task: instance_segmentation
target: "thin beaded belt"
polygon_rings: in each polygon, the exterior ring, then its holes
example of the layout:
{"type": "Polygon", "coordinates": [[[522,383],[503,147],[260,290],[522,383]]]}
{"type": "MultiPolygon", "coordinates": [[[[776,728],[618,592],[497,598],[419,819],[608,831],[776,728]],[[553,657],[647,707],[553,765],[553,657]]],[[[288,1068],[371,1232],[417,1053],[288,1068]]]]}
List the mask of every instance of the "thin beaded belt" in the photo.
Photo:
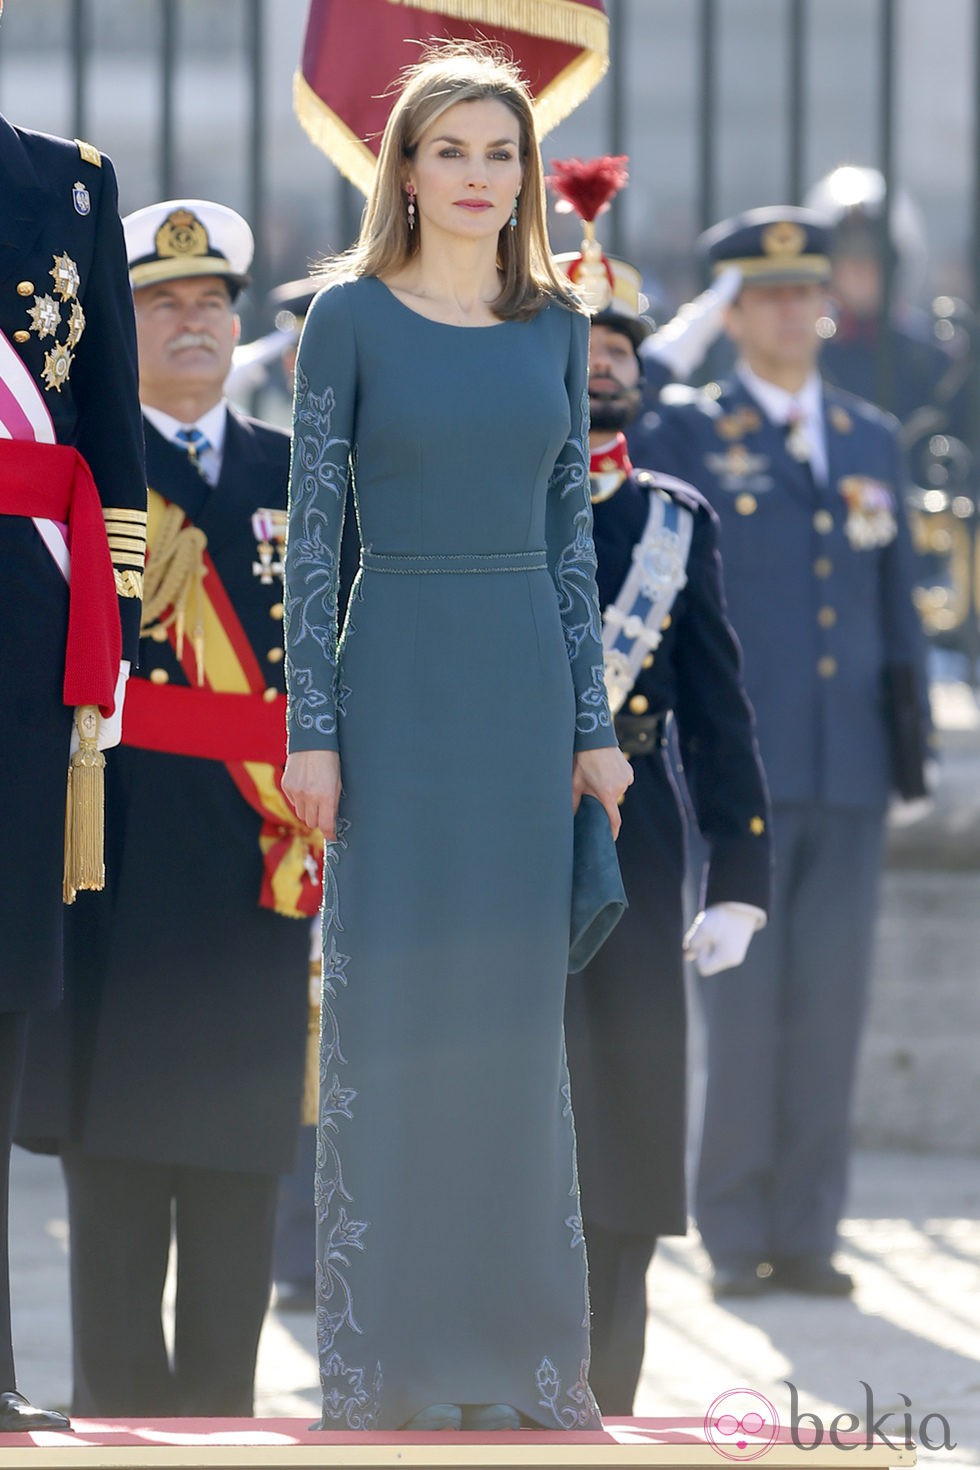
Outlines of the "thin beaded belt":
{"type": "Polygon", "coordinates": [[[380,553],[362,550],[360,565],[366,571],[406,575],[463,573],[472,574],[527,572],[547,569],[547,556],[544,550],[475,554],[469,553],[417,555],[406,553],[380,553]]]}

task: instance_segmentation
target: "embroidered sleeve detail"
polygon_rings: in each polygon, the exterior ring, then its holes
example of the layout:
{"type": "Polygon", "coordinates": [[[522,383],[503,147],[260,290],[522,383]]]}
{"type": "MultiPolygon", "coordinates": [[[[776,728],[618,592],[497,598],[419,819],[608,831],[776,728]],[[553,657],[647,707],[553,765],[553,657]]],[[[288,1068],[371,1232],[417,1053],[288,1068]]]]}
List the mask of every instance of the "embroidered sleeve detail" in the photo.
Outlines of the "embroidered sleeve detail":
{"type": "Polygon", "coordinates": [[[337,675],[339,553],[351,465],[356,372],[352,331],[348,308],[328,292],[318,298],[308,318],[297,362],[284,598],[289,737],[291,749],[337,749],[338,688],[337,675]]]}
{"type": "Polygon", "coordinates": [[[567,381],[572,420],[569,436],[554,466],[548,488],[548,550],[576,698],[576,748],[614,743],[611,718],[604,686],[600,612],[595,578],[597,562],[593,538],[588,453],[589,410],[587,388],[587,322],[572,321],[572,340],[567,381]]]}

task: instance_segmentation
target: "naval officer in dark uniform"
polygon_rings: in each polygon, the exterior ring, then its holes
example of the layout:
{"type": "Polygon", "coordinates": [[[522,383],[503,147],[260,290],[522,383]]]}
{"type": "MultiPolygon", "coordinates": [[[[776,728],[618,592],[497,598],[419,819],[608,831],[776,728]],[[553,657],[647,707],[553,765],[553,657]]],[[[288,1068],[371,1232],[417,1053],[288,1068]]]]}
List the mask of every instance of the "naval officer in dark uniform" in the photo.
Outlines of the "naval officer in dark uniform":
{"type": "MultiPolygon", "coordinates": [[[[631,1415],[643,1354],[646,1307],[645,1277],[659,1236],[686,1233],[686,1009],[683,967],[685,842],[683,809],[667,760],[666,725],[673,718],[693,805],[709,851],[701,888],[701,910],[688,938],[688,951],[709,974],[739,965],[757,928],[765,923],[769,897],[768,806],[749,705],[741,683],[739,650],[725,614],[715,515],[693,486],[631,465],[623,432],[641,409],[643,373],[638,352],[653,326],[640,312],[639,275],[629,263],[602,255],[600,272],[588,273],[579,254],[558,258],[592,309],[589,373],[591,476],[598,587],[605,625],[606,677],[620,745],[632,761],[635,779],[624,800],[617,850],[630,907],[587,969],[569,977],[565,1015],[592,1314],[591,1384],[604,1414],[631,1415]]],[[[720,981],[738,991],[738,971],[720,981]]]]}
{"type": "MultiPolygon", "coordinates": [[[[10,1326],[7,1219],[9,1156],[29,1015],[43,1031],[62,994],[62,928],[66,777],[72,724],[69,679],[89,680],[100,662],[105,689],[91,703],[121,701],[120,655],[126,666],[136,661],[146,505],[132,307],[112,164],[93,146],[21,130],[0,116],[0,553],[3,559],[0,700],[4,772],[0,782],[0,828],[5,842],[0,890],[0,1432],[69,1427],[64,1415],[33,1408],[17,1391],[10,1326]],[[84,570],[87,551],[103,569],[102,624],[84,570]],[[71,540],[71,616],[89,620],[79,641],[69,638],[66,536],[71,540]],[[80,521],[93,506],[97,537],[82,547],[80,521]],[[115,622],[111,651],[105,638],[109,616],[115,622]],[[64,489],[64,513],[55,504],[64,489]]],[[[98,744],[112,742],[104,727],[98,744]]]]}
{"type": "Polygon", "coordinates": [[[892,791],[911,799],[923,795],[927,710],[921,633],[912,601],[911,549],[903,510],[905,474],[894,420],[860,400],[823,384],[816,368],[829,267],[827,231],[809,211],[779,207],[753,211],[710,230],[702,241],[715,271],[735,264],[743,273],[743,287],[725,321],[739,354],[736,372],[713,393],[666,388],[657,426],[633,447],[648,463],[698,483],[720,517],[729,615],[744,652],[746,687],[754,707],[773,808],[774,892],[769,925],[755,943],[735,985],[709,980],[705,985],[708,1050],[707,1095],[696,1198],[697,1223],[713,1263],[715,1295],[747,1295],[776,1285],[818,1294],[846,1294],[854,1283],[831,1262],[846,1191],[850,1107],[867,990],[882,852],[883,814],[892,791]]]}
{"type": "Polygon", "coordinates": [[[277,781],[285,757],[281,561],[289,437],[232,411],[221,395],[239,325],[233,305],[251,262],[252,236],[244,219],[222,206],[188,199],[144,208],[124,221],[138,332],[150,505],[141,666],[128,691],[123,737],[109,790],[109,887],[72,926],[69,977],[77,1090],[61,1143],[69,1205],[75,1411],[89,1415],[246,1415],[252,1412],[256,1350],[269,1293],[277,1179],[292,1166],[305,1058],[309,928],[319,900],[318,842],[291,818],[277,781]],[[173,1218],[178,1257],[174,1361],[168,1359],[160,1315],[173,1218]]]}

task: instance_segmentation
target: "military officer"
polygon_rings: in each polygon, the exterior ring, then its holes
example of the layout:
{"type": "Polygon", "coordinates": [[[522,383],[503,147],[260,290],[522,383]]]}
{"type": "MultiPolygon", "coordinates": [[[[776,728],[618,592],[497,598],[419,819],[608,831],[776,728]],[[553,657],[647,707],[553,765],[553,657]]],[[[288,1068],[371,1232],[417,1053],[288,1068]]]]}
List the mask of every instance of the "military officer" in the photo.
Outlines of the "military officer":
{"type": "Polygon", "coordinates": [[[130,682],[121,751],[112,775],[109,830],[110,888],[71,929],[69,988],[78,1090],[61,1138],[70,1220],[75,1410],[90,1415],[250,1415],[256,1351],[269,1293],[277,1179],[292,1166],[305,1055],[309,923],[319,902],[318,845],[286,809],[278,778],[285,757],[281,564],[289,437],[229,409],[222,392],[239,328],[234,304],[250,265],[253,236],[239,214],[208,201],[173,200],[137,211],[123,220],[137,323],[150,507],[140,672],[130,682]],[[160,1317],[173,1215],[177,1255],[177,1299],[173,1363],[168,1360],[160,1317]]]}
{"type": "MultiPolygon", "coordinates": [[[[62,915],[66,785],[73,705],[99,706],[104,717],[121,701],[121,670],[136,660],[146,507],[133,320],[114,173],[109,161],[92,145],[24,131],[0,116],[0,554],[3,560],[0,701],[4,772],[0,787],[0,826],[6,846],[0,894],[0,1431],[69,1427],[65,1415],[34,1408],[16,1390],[10,1319],[7,1231],[8,1164],[29,1014],[38,1028],[47,1029],[62,993],[62,915]]],[[[104,747],[113,740],[105,719],[97,737],[90,727],[85,738],[104,747]]]]}
{"type": "Polygon", "coordinates": [[[602,255],[600,272],[586,272],[582,255],[558,257],[593,311],[589,374],[591,474],[598,589],[604,617],[607,681],[619,742],[633,763],[634,781],[624,800],[618,854],[630,907],[592,963],[567,981],[566,1024],[592,1312],[591,1384],[603,1413],[630,1415],[642,1361],[646,1312],[645,1276],[659,1235],[685,1234],[686,1012],[683,964],[684,817],[667,761],[665,727],[672,716],[697,817],[708,846],[699,914],[688,942],[705,971],[716,972],[739,964],[756,929],[765,923],[769,889],[768,809],[749,707],[741,682],[738,648],[724,612],[716,516],[692,485],[631,464],[623,432],[641,409],[643,375],[639,351],[653,326],[640,312],[639,275],[629,263],[602,255]]]}
{"type": "Polygon", "coordinates": [[[658,426],[634,449],[660,468],[697,482],[721,518],[729,615],[744,652],[745,674],[773,804],[774,892],[770,923],[757,940],[735,986],[712,980],[705,983],[708,1054],[707,1096],[696,1197],[697,1223],[713,1263],[715,1295],[751,1295],[775,1285],[819,1294],[847,1294],[853,1281],[831,1261],[845,1196],[850,1105],[868,981],[882,847],[882,819],[890,792],[922,796],[927,706],[920,631],[911,598],[911,551],[903,510],[905,476],[894,421],[877,409],[821,382],[816,366],[829,265],[827,231],[810,211],[774,206],[718,224],[701,242],[716,272],[735,264],[742,271],[743,288],[727,312],[726,329],[739,354],[736,370],[716,391],[664,390],[658,426]]]}

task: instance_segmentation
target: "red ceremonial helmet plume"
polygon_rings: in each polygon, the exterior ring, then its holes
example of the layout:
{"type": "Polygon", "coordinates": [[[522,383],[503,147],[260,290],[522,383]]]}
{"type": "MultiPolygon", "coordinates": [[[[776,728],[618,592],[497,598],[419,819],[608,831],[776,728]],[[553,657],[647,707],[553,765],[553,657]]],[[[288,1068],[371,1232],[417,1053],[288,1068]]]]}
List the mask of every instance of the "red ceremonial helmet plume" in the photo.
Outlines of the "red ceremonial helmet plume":
{"type": "Polygon", "coordinates": [[[596,239],[594,221],[628,181],[628,157],[607,155],[592,159],[572,158],[551,163],[553,171],[546,179],[547,186],[559,197],[558,210],[577,213],[583,221],[584,227],[580,262],[567,263],[568,274],[591,312],[600,312],[609,306],[613,292],[613,273],[596,239]]]}
{"type": "Polygon", "coordinates": [[[559,210],[573,210],[590,225],[628,182],[628,156],[606,156],[585,160],[577,158],[552,161],[553,173],[547,176],[547,185],[560,199],[559,210]]]}

